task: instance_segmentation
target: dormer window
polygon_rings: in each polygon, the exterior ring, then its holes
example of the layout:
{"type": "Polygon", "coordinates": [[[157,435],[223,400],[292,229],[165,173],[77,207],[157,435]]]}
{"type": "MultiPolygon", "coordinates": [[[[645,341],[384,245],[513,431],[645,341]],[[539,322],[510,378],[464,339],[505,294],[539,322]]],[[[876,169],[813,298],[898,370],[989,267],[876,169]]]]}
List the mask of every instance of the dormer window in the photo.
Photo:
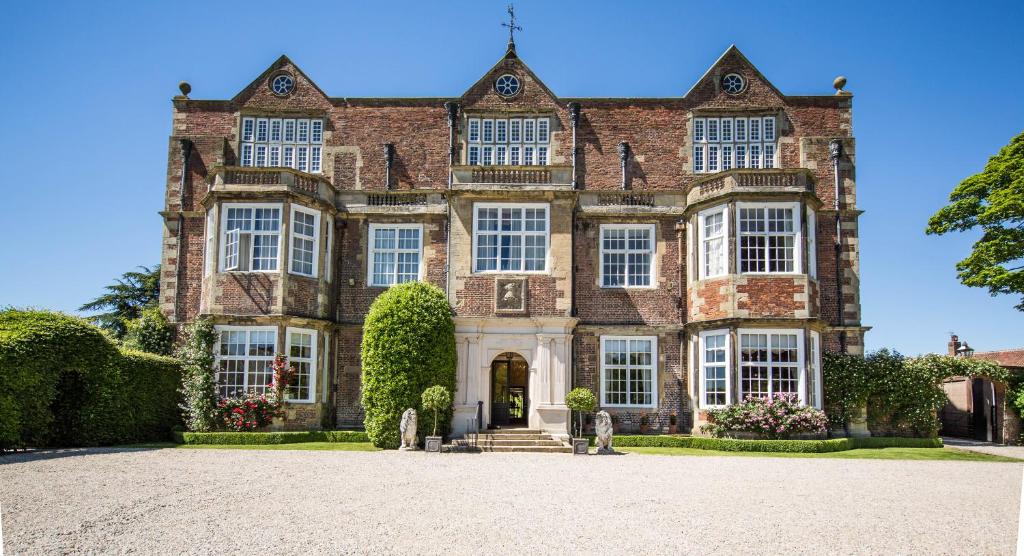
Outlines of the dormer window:
{"type": "Polygon", "coordinates": [[[242,117],[240,149],[240,165],[250,167],[278,167],[291,168],[310,173],[320,173],[322,165],[322,151],[324,123],[322,119],[268,118],[251,117],[242,117]]]}
{"type": "Polygon", "coordinates": [[[466,165],[545,165],[549,164],[550,138],[550,119],[546,117],[539,118],[469,118],[466,136],[467,141],[466,158],[466,165]]]}
{"type": "Polygon", "coordinates": [[[774,115],[773,116],[751,117],[694,118],[693,123],[693,173],[713,173],[738,168],[778,168],[776,122],[774,115]]]}

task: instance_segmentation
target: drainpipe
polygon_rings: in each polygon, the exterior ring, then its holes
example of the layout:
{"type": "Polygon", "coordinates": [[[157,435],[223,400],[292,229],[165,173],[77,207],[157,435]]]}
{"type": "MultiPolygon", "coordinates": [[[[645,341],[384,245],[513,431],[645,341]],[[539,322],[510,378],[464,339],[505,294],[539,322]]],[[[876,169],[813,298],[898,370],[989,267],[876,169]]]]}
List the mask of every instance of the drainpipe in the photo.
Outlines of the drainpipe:
{"type": "Polygon", "coordinates": [[[193,142],[189,139],[183,138],[179,140],[182,153],[182,157],[181,176],[179,184],[179,205],[177,241],[175,297],[174,310],[175,322],[179,322],[179,304],[181,288],[181,279],[183,266],[181,261],[184,230],[185,190],[188,180],[188,171],[193,142]]]}
{"type": "Polygon", "coordinates": [[[390,191],[392,188],[391,172],[394,160],[395,151],[395,147],[393,143],[384,143],[385,169],[386,173],[385,178],[385,188],[390,191]]]}
{"type": "MultiPolygon", "coordinates": [[[[829,142],[829,158],[833,165],[834,183],[834,199],[833,208],[835,212],[835,240],[834,244],[835,256],[837,311],[838,323],[840,327],[845,327],[843,292],[842,293],[841,238],[840,187],[840,160],[842,153],[842,140],[834,139],[829,142]]],[[[839,339],[841,352],[846,354],[846,331],[840,331],[839,339]]]]}
{"type": "Polygon", "coordinates": [[[631,150],[628,142],[623,141],[619,143],[617,148],[620,160],[621,170],[621,190],[627,190],[627,165],[631,150]]]}
{"type": "Polygon", "coordinates": [[[569,112],[572,131],[572,153],[571,157],[572,165],[572,189],[576,190],[578,186],[577,171],[577,131],[580,115],[581,105],[577,102],[571,102],[567,105],[569,112]]]}
{"type": "Polygon", "coordinates": [[[453,172],[452,168],[455,161],[455,134],[458,122],[459,104],[453,101],[447,101],[445,105],[449,130],[448,163],[448,173],[447,188],[449,191],[446,200],[446,214],[447,216],[445,225],[446,243],[445,278],[445,289],[446,297],[450,297],[451,242],[450,242],[452,211],[451,207],[452,201],[450,192],[453,186],[453,172]]]}

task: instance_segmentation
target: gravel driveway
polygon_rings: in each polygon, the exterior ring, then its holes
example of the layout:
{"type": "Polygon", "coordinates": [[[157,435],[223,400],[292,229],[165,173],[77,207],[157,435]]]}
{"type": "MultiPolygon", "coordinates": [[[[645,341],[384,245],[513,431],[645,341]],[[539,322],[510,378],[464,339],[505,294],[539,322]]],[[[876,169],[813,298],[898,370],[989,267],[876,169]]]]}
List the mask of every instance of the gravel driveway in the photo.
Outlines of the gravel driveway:
{"type": "Polygon", "coordinates": [[[1013,554],[1023,465],[1011,463],[647,456],[637,454],[607,457],[536,454],[454,454],[282,451],[181,450],[95,450],[0,457],[0,491],[4,541],[8,554],[73,552],[204,553],[322,552],[341,553],[613,553],[830,553],[1013,554]]]}

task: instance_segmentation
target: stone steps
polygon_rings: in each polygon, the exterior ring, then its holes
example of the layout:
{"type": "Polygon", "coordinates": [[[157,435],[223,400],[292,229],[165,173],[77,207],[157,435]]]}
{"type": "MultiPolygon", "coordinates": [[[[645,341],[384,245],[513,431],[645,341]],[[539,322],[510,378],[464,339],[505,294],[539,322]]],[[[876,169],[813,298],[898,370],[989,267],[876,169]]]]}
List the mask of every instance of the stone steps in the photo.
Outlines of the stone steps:
{"type": "Polygon", "coordinates": [[[448,449],[454,452],[523,452],[546,453],[571,453],[571,447],[547,434],[535,429],[495,429],[481,432],[476,438],[475,447],[472,441],[472,437],[454,440],[448,449]]]}

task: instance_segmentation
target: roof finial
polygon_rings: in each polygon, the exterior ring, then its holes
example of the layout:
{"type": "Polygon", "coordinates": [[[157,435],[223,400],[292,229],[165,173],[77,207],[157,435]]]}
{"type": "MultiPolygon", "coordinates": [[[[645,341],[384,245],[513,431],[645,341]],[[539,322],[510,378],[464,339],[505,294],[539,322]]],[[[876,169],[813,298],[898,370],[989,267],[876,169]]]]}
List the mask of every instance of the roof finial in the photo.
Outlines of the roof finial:
{"type": "Polygon", "coordinates": [[[502,23],[501,26],[509,28],[508,52],[515,52],[514,31],[522,31],[522,27],[515,24],[514,6],[510,3],[507,9],[510,19],[508,23],[502,23]]]}

